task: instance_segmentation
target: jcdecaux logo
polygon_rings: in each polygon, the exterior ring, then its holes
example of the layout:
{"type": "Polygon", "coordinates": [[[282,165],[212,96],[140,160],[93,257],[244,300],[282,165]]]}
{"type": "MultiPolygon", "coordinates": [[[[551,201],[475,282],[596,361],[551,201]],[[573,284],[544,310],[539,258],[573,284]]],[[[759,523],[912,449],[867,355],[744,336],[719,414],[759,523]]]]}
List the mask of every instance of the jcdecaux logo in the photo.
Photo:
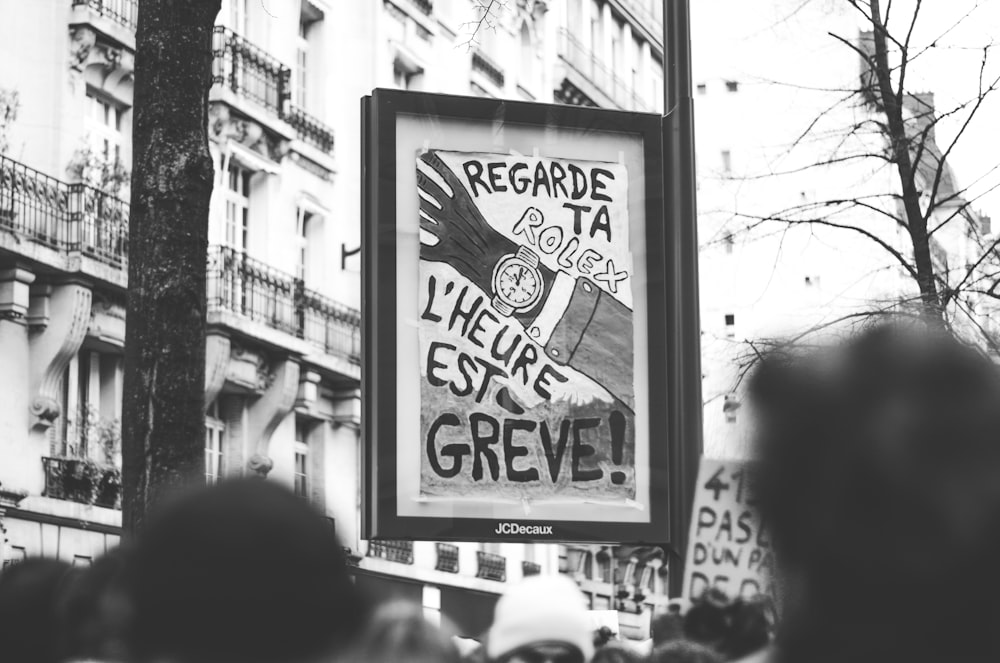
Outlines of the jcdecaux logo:
{"type": "Polygon", "coordinates": [[[536,535],[553,535],[553,526],[549,525],[524,525],[514,522],[500,522],[495,531],[496,534],[536,535]]]}

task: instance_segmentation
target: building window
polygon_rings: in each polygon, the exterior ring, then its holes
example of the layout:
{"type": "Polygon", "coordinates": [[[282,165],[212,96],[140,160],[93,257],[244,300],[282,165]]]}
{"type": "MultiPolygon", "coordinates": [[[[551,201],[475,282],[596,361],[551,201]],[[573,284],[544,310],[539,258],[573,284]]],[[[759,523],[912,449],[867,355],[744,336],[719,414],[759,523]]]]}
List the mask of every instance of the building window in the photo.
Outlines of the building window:
{"type": "Polygon", "coordinates": [[[506,558],[501,555],[480,550],[477,554],[478,567],[476,577],[501,582],[506,582],[506,558]]]}
{"type": "Polygon", "coordinates": [[[696,85],[697,93],[700,95],[705,95],[707,92],[707,85],[704,83],[700,83],[696,85]]]}
{"type": "Polygon", "coordinates": [[[368,557],[380,557],[394,562],[412,565],[414,561],[413,552],[413,542],[400,540],[371,540],[368,546],[368,557]]]}
{"type": "Polygon", "coordinates": [[[520,33],[520,81],[522,85],[527,86],[529,90],[534,91],[535,81],[534,53],[530,31],[526,21],[522,25],[520,33]]]}
{"type": "Polygon", "coordinates": [[[721,160],[722,172],[726,177],[731,176],[732,172],[732,167],[731,152],[728,150],[723,150],[721,153],[721,160]]]}
{"type": "Polygon", "coordinates": [[[229,0],[230,6],[230,24],[233,30],[242,36],[248,36],[249,31],[248,8],[248,0],[229,0]]]}
{"type": "Polygon", "coordinates": [[[524,560],[522,563],[522,575],[526,577],[534,575],[539,575],[541,572],[541,565],[535,562],[524,560]]]}
{"type": "Polygon", "coordinates": [[[304,109],[308,109],[307,87],[309,58],[309,43],[308,36],[310,29],[310,24],[305,17],[300,17],[296,54],[295,91],[295,105],[304,109]]]}
{"type": "Polygon", "coordinates": [[[597,553],[595,557],[597,564],[597,579],[605,583],[611,583],[613,579],[612,576],[612,564],[613,558],[610,548],[604,547],[597,553]]]}
{"type": "Polygon", "coordinates": [[[731,338],[735,337],[735,314],[725,314],[726,335],[731,338]]]}
{"type": "Polygon", "coordinates": [[[734,424],[737,422],[737,413],[741,406],[741,402],[735,394],[726,394],[723,405],[723,410],[727,423],[734,424]]]}
{"type": "Polygon", "coordinates": [[[225,435],[225,422],[220,418],[218,400],[216,400],[206,414],[205,472],[206,483],[210,485],[217,483],[223,475],[223,443],[225,435]]]}
{"type": "Polygon", "coordinates": [[[92,566],[92,556],[75,555],[71,566],[78,567],[88,567],[92,566]]]}
{"type": "Polygon", "coordinates": [[[304,498],[309,498],[308,464],[309,458],[308,433],[307,426],[305,422],[301,420],[296,420],[296,425],[294,449],[294,493],[298,496],[304,498]]]}
{"type": "Polygon", "coordinates": [[[230,160],[228,168],[227,186],[225,190],[226,201],[225,208],[226,212],[224,244],[229,247],[239,252],[245,252],[247,247],[249,223],[249,205],[251,172],[230,160]]]}
{"type": "Polygon", "coordinates": [[[297,277],[304,282],[308,281],[310,258],[310,234],[314,225],[316,215],[300,208],[297,217],[297,241],[298,245],[297,250],[297,277]]]}
{"type": "Polygon", "coordinates": [[[735,93],[739,91],[739,83],[736,81],[727,81],[725,82],[727,92],[735,93]]]}
{"type": "MultiPolygon", "coordinates": [[[[121,163],[121,153],[123,140],[122,133],[122,116],[124,109],[121,105],[91,90],[87,90],[87,105],[86,128],[89,137],[90,147],[96,157],[105,164],[112,165],[121,163]]],[[[100,182],[90,182],[91,184],[100,185],[100,182]]]]}
{"type": "Polygon", "coordinates": [[[89,458],[101,463],[113,462],[120,463],[120,444],[112,445],[111,449],[105,444],[104,431],[115,425],[120,416],[121,402],[122,359],[120,355],[100,352],[84,347],[76,356],[72,357],[63,374],[61,401],[61,409],[65,414],[55,432],[50,449],[55,454],[73,458],[89,458]],[[115,458],[108,458],[110,452],[115,458]]]}
{"type": "Polygon", "coordinates": [[[458,573],[459,569],[459,549],[457,545],[445,543],[436,543],[437,555],[437,561],[435,567],[436,570],[450,573],[458,573]]]}

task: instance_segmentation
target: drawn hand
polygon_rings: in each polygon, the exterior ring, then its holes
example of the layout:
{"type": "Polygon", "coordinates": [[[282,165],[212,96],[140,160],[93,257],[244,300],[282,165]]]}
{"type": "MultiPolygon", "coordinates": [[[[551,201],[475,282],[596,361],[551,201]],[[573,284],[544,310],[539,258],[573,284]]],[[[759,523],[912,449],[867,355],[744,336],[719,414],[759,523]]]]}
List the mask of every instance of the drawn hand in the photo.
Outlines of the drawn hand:
{"type": "Polygon", "coordinates": [[[517,252],[517,245],[490,226],[458,178],[433,150],[420,156],[417,178],[420,201],[420,227],[438,239],[435,245],[422,244],[421,259],[449,264],[486,293],[492,292],[492,269],[502,256],[517,252]],[[428,174],[428,170],[436,174],[447,188],[443,187],[428,174]]]}

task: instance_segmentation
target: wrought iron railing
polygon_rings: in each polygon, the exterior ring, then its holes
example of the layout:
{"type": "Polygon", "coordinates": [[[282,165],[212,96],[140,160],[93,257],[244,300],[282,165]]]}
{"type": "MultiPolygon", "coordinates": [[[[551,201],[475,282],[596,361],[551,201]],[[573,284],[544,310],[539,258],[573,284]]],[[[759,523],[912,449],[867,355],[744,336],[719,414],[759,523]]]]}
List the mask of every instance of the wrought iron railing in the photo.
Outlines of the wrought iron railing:
{"type": "Polygon", "coordinates": [[[436,544],[437,558],[435,570],[451,573],[458,573],[459,569],[459,550],[458,545],[440,542],[436,544]]]}
{"type": "Polygon", "coordinates": [[[332,129],[297,106],[290,106],[286,119],[295,130],[300,139],[326,153],[332,153],[334,146],[334,134],[332,129]]]}
{"type": "Polygon", "coordinates": [[[299,327],[297,320],[294,299],[295,281],[284,273],[229,247],[214,246],[210,248],[208,258],[208,305],[230,311],[250,319],[291,334],[296,334],[299,327]]]}
{"type": "Polygon", "coordinates": [[[502,582],[506,582],[506,558],[498,554],[481,551],[477,551],[477,563],[478,561],[477,577],[502,582]]]}
{"type": "Polygon", "coordinates": [[[404,564],[413,564],[414,560],[413,555],[413,542],[400,540],[371,540],[368,545],[368,557],[380,557],[392,561],[404,564]]]}
{"type": "Polygon", "coordinates": [[[230,247],[214,246],[209,248],[207,281],[209,306],[232,312],[301,338],[328,354],[344,357],[356,362],[360,362],[360,313],[352,309],[304,287],[304,283],[291,275],[277,270],[230,247]]]}
{"type": "Polygon", "coordinates": [[[649,111],[653,108],[634,87],[621,79],[601,61],[598,55],[589,50],[566,29],[562,27],[559,34],[559,56],[622,109],[644,111],[649,111]]]}
{"type": "Polygon", "coordinates": [[[53,248],[63,248],[68,241],[69,187],[63,182],[6,157],[0,156],[0,228],[53,248]]]}
{"type": "Polygon", "coordinates": [[[301,332],[300,336],[328,354],[340,356],[359,361],[361,353],[360,342],[360,316],[359,312],[312,291],[303,289],[297,300],[297,307],[301,312],[301,332]]]}
{"type": "Polygon", "coordinates": [[[108,508],[120,509],[121,483],[120,469],[99,465],[87,459],[68,457],[43,457],[42,461],[45,475],[45,485],[44,496],[85,504],[92,504],[108,508]]]}
{"type": "Polygon", "coordinates": [[[138,0],[73,0],[73,6],[86,6],[102,16],[106,17],[133,31],[137,28],[138,8],[138,0]]]}
{"type": "Polygon", "coordinates": [[[0,156],[0,228],[58,250],[78,251],[114,266],[123,266],[127,259],[129,205],[117,197],[85,184],[68,184],[6,157],[0,156]]]}
{"type": "Polygon", "coordinates": [[[75,229],[70,235],[75,239],[70,248],[112,265],[123,265],[127,261],[128,239],[129,205],[118,198],[93,187],[73,183],[70,187],[70,220],[75,229]]]}
{"type": "Polygon", "coordinates": [[[239,96],[250,100],[283,117],[291,94],[291,70],[265,51],[230,29],[222,26],[215,26],[213,37],[213,82],[229,89],[239,96]]]}
{"type": "Polygon", "coordinates": [[[503,71],[500,67],[481,51],[477,49],[472,53],[472,69],[481,73],[497,87],[500,88],[504,87],[505,77],[503,71]]]}

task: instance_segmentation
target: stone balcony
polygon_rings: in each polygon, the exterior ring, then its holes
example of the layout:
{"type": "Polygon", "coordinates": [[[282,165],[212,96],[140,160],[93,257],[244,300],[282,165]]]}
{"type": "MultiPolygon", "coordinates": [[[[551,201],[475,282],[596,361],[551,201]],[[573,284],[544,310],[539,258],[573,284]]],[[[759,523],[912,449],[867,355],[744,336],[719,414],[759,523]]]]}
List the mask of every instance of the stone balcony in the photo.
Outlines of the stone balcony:
{"type": "Polygon", "coordinates": [[[219,322],[225,325],[233,313],[238,318],[262,325],[290,337],[304,341],[307,346],[324,354],[346,360],[354,366],[360,366],[360,313],[305,287],[303,281],[228,247],[212,246],[209,251],[208,264],[208,309],[227,314],[219,317],[219,322]]]}
{"type": "Polygon", "coordinates": [[[121,287],[125,286],[128,243],[129,204],[115,196],[85,184],[63,182],[5,156],[0,157],[0,248],[65,271],[82,272],[121,287]]]}
{"type": "Polygon", "coordinates": [[[558,50],[559,57],[565,64],[565,74],[556,95],[562,102],[574,104],[643,112],[651,112],[654,107],[635,90],[607,67],[600,56],[589,49],[564,27],[559,33],[558,50]]]}
{"type": "MultiPolygon", "coordinates": [[[[129,203],[90,186],[64,182],[0,155],[0,250],[59,271],[82,273],[122,289],[127,285],[129,203]]],[[[360,313],[306,287],[303,281],[233,249],[214,245],[207,256],[207,293],[210,319],[224,325],[246,327],[245,322],[252,323],[250,336],[267,336],[269,343],[322,359],[326,356],[332,369],[357,378],[360,370],[360,313]]]]}

